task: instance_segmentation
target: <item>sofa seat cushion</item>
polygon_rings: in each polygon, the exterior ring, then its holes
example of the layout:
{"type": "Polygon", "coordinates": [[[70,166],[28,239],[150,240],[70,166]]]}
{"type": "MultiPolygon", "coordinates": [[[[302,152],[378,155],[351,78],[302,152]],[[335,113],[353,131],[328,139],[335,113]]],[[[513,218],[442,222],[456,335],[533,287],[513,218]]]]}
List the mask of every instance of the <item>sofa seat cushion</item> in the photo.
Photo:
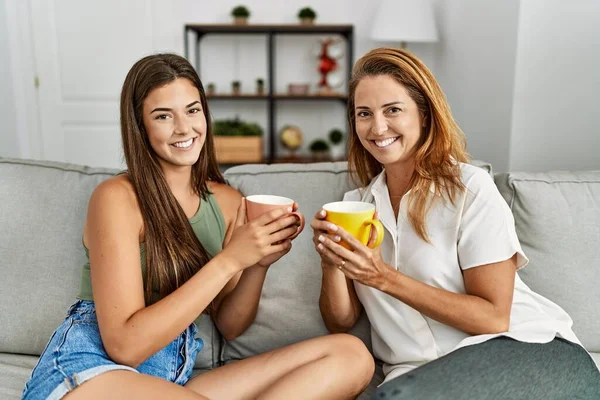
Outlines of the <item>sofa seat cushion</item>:
{"type": "Polygon", "coordinates": [[[561,306],[574,320],[573,330],[587,350],[600,353],[600,314],[597,309],[600,302],[600,171],[584,172],[514,173],[496,175],[496,184],[510,207],[514,216],[517,233],[523,249],[531,263],[519,273],[524,282],[533,290],[561,306]]]}
{"type": "Polygon", "coordinates": [[[4,400],[20,400],[24,386],[26,382],[29,378],[32,370],[37,363],[38,357],[36,356],[18,355],[14,354],[0,353],[0,398],[4,400]]]}

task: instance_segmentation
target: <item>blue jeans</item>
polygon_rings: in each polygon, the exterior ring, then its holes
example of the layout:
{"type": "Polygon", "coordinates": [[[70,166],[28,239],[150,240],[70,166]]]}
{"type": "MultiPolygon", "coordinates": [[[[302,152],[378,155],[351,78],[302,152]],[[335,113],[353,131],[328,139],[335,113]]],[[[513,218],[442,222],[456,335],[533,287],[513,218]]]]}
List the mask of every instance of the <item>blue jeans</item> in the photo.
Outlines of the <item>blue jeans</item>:
{"type": "Polygon", "coordinates": [[[202,340],[195,338],[197,327],[193,323],[169,344],[147,359],[135,369],[128,366],[118,364],[111,360],[104,348],[99,331],[94,302],[79,300],[70,308],[66,318],[60,326],[55,330],[25,386],[22,399],[26,400],[49,399],[59,399],[86,381],[104,372],[115,370],[124,370],[151,375],[181,385],[186,384],[191,376],[197,354],[203,346],[202,340]]]}

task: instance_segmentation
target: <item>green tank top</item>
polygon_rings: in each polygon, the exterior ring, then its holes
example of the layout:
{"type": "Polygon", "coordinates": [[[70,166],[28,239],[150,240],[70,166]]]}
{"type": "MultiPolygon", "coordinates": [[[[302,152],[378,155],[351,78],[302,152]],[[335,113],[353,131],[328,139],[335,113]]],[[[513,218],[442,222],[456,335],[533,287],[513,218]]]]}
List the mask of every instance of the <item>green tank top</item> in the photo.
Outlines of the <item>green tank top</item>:
{"type": "MultiPolygon", "coordinates": [[[[201,200],[199,208],[195,215],[189,219],[189,221],[196,236],[211,258],[218,254],[222,249],[222,244],[225,236],[226,228],[224,219],[220,209],[212,193],[210,193],[205,200],[201,200]]],[[[83,266],[81,278],[80,291],[77,298],[83,300],[93,301],[90,273],[89,251],[84,245],[87,261],[83,266]]],[[[140,244],[140,255],[142,270],[144,270],[146,257],[144,243],[140,244]]]]}

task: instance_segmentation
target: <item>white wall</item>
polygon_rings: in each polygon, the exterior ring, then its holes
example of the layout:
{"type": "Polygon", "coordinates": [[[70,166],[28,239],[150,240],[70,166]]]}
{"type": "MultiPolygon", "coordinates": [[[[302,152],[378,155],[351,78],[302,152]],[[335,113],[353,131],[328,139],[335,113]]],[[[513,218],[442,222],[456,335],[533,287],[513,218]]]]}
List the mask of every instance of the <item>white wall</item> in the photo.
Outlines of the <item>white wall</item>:
{"type": "Polygon", "coordinates": [[[5,56],[9,53],[9,36],[7,20],[6,5],[4,0],[0,0],[0,55],[4,55],[0,59],[0,121],[2,121],[2,126],[0,132],[0,157],[20,157],[19,139],[17,131],[16,109],[14,105],[14,94],[12,82],[12,75],[10,58],[5,56]]]}
{"type": "Polygon", "coordinates": [[[543,171],[554,169],[574,170],[579,169],[600,169],[600,124],[599,119],[600,67],[600,2],[593,0],[562,1],[558,0],[528,0],[521,3],[515,89],[514,94],[510,165],[510,170],[543,171]]]}
{"type": "MultiPolygon", "coordinates": [[[[596,154],[600,148],[594,96],[599,89],[600,4],[593,0],[562,1],[554,0],[434,0],[441,42],[433,44],[409,44],[409,49],[422,58],[439,80],[457,120],[467,135],[469,151],[473,157],[491,162],[495,171],[599,168],[596,154]]],[[[229,23],[229,12],[239,1],[202,2],[195,0],[174,0],[167,6],[161,0],[140,0],[135,3],[146,10],[129,28],[137,38],[141,33],[134,28],[142,24],[152,34],[144,39],[148,46],[132,53],[120,36],[81,32],[70,32],[79,25],[63,23],[77,18],[82,26],[110,26],[110,15],[119,15],[129,3],[112,0],[96,4],[95,9],[102,8],[102,24],[97,21],[97,15],[57,15],[50,25],[57,24],[81,42],[78,48],[84,48],[89,43],[102,43],[98,50],[114,49],[111,54],[126,51],[127,56],[100,63],[77,57],[68,70],[103,78],[92,81],[112,82],[103,90],[112,93],[103,105],[116,112],[120,85],[131,62],[149,51],[171,51],[183,53],[183,24],[188,23],[229,23]]],[[[27,105],[36,102],[35,90],[31,86],[34,71],[26,62],[11,60],[13,73],[19,73],[12,87],[6,57],[0,60],[0,83],[4,126],[0,134],[0,154],[17,155],[44,158],[40,136],[27,105]],[[11,89],[22,98],[11,99],[11,89]],[[22,133],[31,131],[29,139],[22,133]]],[[[374,43],[369,37],[373,17],[382,0],[314,0],[310,1],[246,0],[246,4],[252,12],[251,23],[294,23],[298,9],[308,5],[318,10],[318,23],[349,23],[355,26],[355,59],[372,48],[390,43],[374,43]]],[[[265,41],[259,37],[222,36],[205,38],[202,44],[201,77],[205,83],[216,82],[218,91],[229,91],[231,80],[242,80],[243,91],[253,91],[255,78],[267,75],[265,41]]],[[[278,107],[277,130],[286,124],[297,124],[305,133],[304,152],[312,139],[325,136],[329,129],[346,126],[345,111],[341,102],[282,102],[278,107]]],[[[309,82],[315,84],[319,79],[314,52],[318,37],[289,37],[280,37],[277,42],[277,90],[284,90],[288,82],[309,82]]],[[[264,102],[213,102],[211,107],[214,118],[228,118],[237,115],[265,126],[267,122],[264,102]]],[[[26,12],[28,1],[0,0],[0,5],[9,4],[22,16],[26,12]]],[[[6,24],[0,27],[0,49],[6,54],[6,24]]],[[[68,1],[55,1],[58,11],[69,13],[68,1]]],[[[31,42],[25,29],[19,26],[20,44],[31,42]]],[[[113,112],[112,134],[118,137],[118,124],[113,112]]],[[[5,7],[0,7],[0,22],[6,19],[5,7]]],[[[48,70],[40,64],[41,72],[48,70]]]]}
{"type": "Polygon", "coordinates": [[[435,74],[444,90],[455,118],[467,136],[468,150],[472,157],[490,162],[496,172],[507,171],[509,160],[509,154],[513,87],[518,25],[519,0],[490,1],[486,0],[436,0],[438,25],[440,32],[440,42],[435,45],[435,74]]]}

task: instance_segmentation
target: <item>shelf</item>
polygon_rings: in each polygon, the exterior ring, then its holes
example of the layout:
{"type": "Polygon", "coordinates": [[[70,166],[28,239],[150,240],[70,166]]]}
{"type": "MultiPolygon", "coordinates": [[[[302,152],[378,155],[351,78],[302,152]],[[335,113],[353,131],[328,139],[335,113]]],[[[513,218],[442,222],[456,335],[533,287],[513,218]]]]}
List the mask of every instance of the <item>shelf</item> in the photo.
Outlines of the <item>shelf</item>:
{"type": "Polygon", "coordinates": [[[265,100],[269,98],[268,95],[246,94],[241,94],[237,95],[231,94],[215,94],[213,95],[207,95],[207,99],[224,100],[265,100]]]}
{"type": "Polygon", "coordinates": [[[248,94],[241,94],[237,95],[229,94],[221,94],[207,95],[207,99],[224,100],[264,100],[272,98],[278,100],[312,100],[310,101],[319,100],[336,100],[347,101],[347,96],[342,93],[324,95],[316,94],[301,95],[281,94],[266,95],[248,94]]]}
{"type": "Polygon", "coordinates": [[[317,157],[310,155],[298,155],[294,156],[287,156],[277,157],[271,162],[276,164],[283,163],[308,163],[329,162],[346,161],[348,158],[342,158],[336,159],[332,158],[328,155],[324,157],[322,156],[317,157]]]}
{"type": "MultiPolygon", "coordinates": [[[[207,96],[208,101],[231,101],[252,101],[259,100],[265,102],[267,116],[266,137],[268,149],[266,158],[261,162],[268,163],[333,161],[328,159],[315,158],[309,155],[295,158],[277,156],[276,140],[277,136],[276,128],[277,124],[276,117],[279,101],[341,101],[345,106],[348,102],[348,94],[332,91],[327,94],[312,93],[301,95],[295,95],[284,92],[278,93],[272,92],[277,86],[275,70],[276,48],[276,36],[281,35],[328,35],[337,34],[344,38],[346,48],[345,52],[347,77],[345,83],[348,84],[353,64],[353,50],[354,30],[353,25],[339,24],[324,24],[304,25],[297,23],[295,24],[251,24],[245,25],[223,24],[185,24],[184,29],[184,47],[185,57],[189,59],[191,43],[195,49],[195,68],[202,80],[200,61],[201,41],[205,36],[217,34],[261,34],[265,36],[266,43],[267,73],[265,80],[266,86],[270,91],[260,95],[253,93],[242,93],[235,95],[231,93],[217,93],[207,96]]],[[[345,91],[345,87],[340,89],[345,91]]]]}
{"type": "Polygon", "coordinates": [[[255,33],[259,34],[274,33],[288,33],[292,34],[296,33],[305,34],[309,33],[320,34],[338,34],[347,35],[353,32],[353,25],[335,24],[316,24],[312,25],[290,24],[267,25],[253,24],[244,25],[224,24],[185,24],[185,31],[190,30],[200,34],[204,34],[208,33],[215,34],[219,33],[224,34],[255,33]]]}
{"type": "Polygon", "coordinates": [[[340,100],[347,101],[347,96],[342,93],[334,93],[325,95],[316,94],[301,95],[281,94],[275,94],[272,96],[276,99],[287,100],[331,100],[333,99],[336,100],[340,100]]]}
{"type": "Polygon", "coordinates": [[[340,158],[332,158],[328,156],[322,157],[317,157],[310,155],[298,155],[294,156],[283,156],[274,158],[272,161],[266,158],[259,162],[230,163],[220,163],[219,165],[223,167],[228,167],[237,165],[248,164],[272,164],[295,163],[302,163],[300,164],[309,163],[332,162],[344,161],[348,161],[346,157],[340,158]]]}

